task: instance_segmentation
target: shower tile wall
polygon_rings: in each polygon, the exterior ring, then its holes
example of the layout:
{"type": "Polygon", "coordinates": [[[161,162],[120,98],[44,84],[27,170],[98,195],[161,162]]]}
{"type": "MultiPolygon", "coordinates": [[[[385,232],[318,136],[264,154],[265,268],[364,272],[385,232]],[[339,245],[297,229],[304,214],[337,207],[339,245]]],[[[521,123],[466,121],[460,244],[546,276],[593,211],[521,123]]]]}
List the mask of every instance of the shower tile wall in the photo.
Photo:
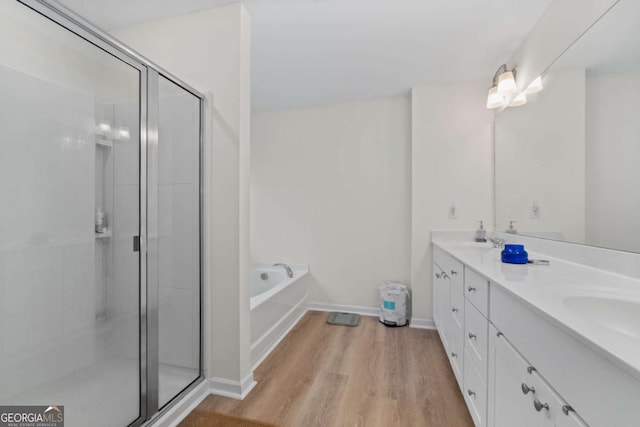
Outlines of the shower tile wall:
{"type": "Polygon", "coordinates": [[[4,404],[40,404],[52,398],[67,407],[66,420],[69,425],[101,424],[92,418],[103,404],[126,397],[130,403],[106,423],[125,425],[136,418],[139,381],[139,311],[138,254],[132,251],[132,237],[139,231],[138,140],[138,102],[105,105],[97,103],[93,95],[0,66],[3,95],[0,99],[0,127],[5,134],[0,149],[0,201],[11,201],[0,210],[0,376],[0,400],[4,404]],[[106,118],[117,128],[128,129],[133,139],[114,141],[111,149],[97,144],[96,125],[106,118]],[[95,231],[95,207],[105,208],[112,238],[97,238],[95,231]],[[34,123],[24,122],[28,116],[34,123]],[[114,172],[118,182],[114,187],[114,172]]]}
{"type": "Polygon", "coordinates": [[[51,381],[90,364],[96,353],[95,337],[87,331],[94,327],[95,286],[91,286],[94,272],[94,182],[86,177],[93,177],[94,141],[94,96],[34,78],[0,65],[0,79],[3,83],[3,93],[0,103],[0,127],[3,133],[3,142],[0,146],[0,200],[11,202],[0,211],[0,295],[0,344],[0,377],[3,385],[0,389],[0,398],[4,401],[17,392],[27,390],[45,381],[51,381]],[[25,117],[33,118],[33,123],[25,122],[25,117]]]}
{"type": "Polygon", "coordinates": [[[113,195],[114,199],[113,244],[113,276],[108,294],[108,314],[118,326],[108,346],[109,350],[123,356],[132,364],[137,363],[138,352],[136,347],[139,337],[137,329],[140,303],[139,284],[139,256],[133,249],[133,236],[139,235],[139,200],[140,196],[139,179],[139,147],[136,136],[139,135],[138,110],[138,103],[129,102],[114,104],[114,129],[117,137],[119,131],[126,130],[130,137],[118,137],[113,144],[114,166],[114,180],[113,195]]]}

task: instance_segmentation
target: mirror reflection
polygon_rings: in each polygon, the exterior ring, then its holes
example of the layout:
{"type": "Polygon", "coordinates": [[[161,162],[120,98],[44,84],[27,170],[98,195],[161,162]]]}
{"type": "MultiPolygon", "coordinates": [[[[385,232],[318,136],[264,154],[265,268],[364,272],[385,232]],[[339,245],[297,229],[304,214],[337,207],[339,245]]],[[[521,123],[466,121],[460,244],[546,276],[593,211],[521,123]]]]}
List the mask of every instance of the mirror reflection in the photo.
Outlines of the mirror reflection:
{"type": "Polygon", "coordinates": [[[506,109],[495,118],[496,174],[496,229],[502,231],[509,229],[510,222],[514,221],[512,231],[520,234],[635,252],[640,252],[640,108],[640,28],[635,17],[640,16],[640,2],[619,2],[546,70],[542,77],[544,90],[528,97],[528,103],[520,107],[506,109]]]}

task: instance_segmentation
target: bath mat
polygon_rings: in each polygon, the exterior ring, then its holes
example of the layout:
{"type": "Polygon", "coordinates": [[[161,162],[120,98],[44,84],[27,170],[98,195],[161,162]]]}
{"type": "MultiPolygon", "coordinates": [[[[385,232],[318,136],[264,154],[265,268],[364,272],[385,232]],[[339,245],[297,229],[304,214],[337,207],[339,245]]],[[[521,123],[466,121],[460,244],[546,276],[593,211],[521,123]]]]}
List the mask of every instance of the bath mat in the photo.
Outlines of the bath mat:
{"type": "Polygon", "coordinates": [[[237,416],[211,411],[196,408],[183,420],[180,422],[179,427],[208,427],[212,426],[225,427],[277,427],[273,424],[249,419],[237,416]]]}
{"type": "Polygon", "coordinates": [[[335,325],[339,325],[350,326],[354,327],[358,325],[360,319],[360,315],[351,313],[332,312],[327,319],[327,323],[335,325]]]}

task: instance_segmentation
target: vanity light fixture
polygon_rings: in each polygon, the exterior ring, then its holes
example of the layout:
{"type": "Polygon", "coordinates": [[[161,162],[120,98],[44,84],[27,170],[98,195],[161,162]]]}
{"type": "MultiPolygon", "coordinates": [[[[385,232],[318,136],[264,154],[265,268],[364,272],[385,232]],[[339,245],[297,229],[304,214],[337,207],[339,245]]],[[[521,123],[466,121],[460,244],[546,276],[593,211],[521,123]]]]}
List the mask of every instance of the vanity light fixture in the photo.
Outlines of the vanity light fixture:
{"type": "Polygon", "coordinates": [[[487,108],[491,109],[503,107],[506,103],[506,96],[511,94],[516,91],[515,75],[516,69],[514,67],[511,71],[507,68],[506,64],[502,64],[494,75],[492,82],[493,82],[492,86],[489,90],[487,101],[487,108]]]}
{"type": "Polygon", "coordinates": [[[543,86],[541,76],[536,77],[533,81],[532,81],[526,89],[525,92],[527,94],[533,94],[539,92],[543,89],[543,86]]]}
{"type": "Polygon", "coordinates": [[[504,97],[498,93],[498,87],[494,84],[489,90],[487,101],[487,105],[486,105],[488,109],[492,109],[499,108],[504,106],[506,101],[504,97]]]}
{"type": "Polygon", "coordinates": [[[508,95],[514,93],[516,90],[516,86],[514,74],[514,71],[507,70],[502,73],[498,76],[498,92],[504,95],[508,95]]]}
{"type": "Polygon", "coordinates": [[[510,102],[509,107],[516,107],[524,105],[527,103],[526,91],[524,92],[523,92],[518,95],[510,102]]]}

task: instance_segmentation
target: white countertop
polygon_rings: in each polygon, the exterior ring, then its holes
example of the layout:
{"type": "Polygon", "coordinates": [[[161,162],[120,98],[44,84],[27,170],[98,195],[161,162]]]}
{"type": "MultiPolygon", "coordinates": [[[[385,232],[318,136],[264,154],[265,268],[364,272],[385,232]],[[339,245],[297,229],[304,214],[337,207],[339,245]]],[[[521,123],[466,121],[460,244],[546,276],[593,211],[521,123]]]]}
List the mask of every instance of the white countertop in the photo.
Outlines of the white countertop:
{"type": "Polygon", "coordinates": [[[499,249],[492,248],[490,244],[434,239],[432,243],[484,276],[513,295],[519,300],[629,373],[640,379],[640,280],[587,266],[529,251],[529,259],[546,259],[551,262],[549,266],[528,264],[520,265],[501,263],[499,249]],[[599,299],[613,300],[617,310],[599,310],[597,304],[599,299]],[[571,307],[574,302],[587,303],[580,312],[571,307]],[[597,303],[594,307],[588,307],[591,302],[597,303]],[[628,303],[637,303],[637,307],[628,303]]]}

